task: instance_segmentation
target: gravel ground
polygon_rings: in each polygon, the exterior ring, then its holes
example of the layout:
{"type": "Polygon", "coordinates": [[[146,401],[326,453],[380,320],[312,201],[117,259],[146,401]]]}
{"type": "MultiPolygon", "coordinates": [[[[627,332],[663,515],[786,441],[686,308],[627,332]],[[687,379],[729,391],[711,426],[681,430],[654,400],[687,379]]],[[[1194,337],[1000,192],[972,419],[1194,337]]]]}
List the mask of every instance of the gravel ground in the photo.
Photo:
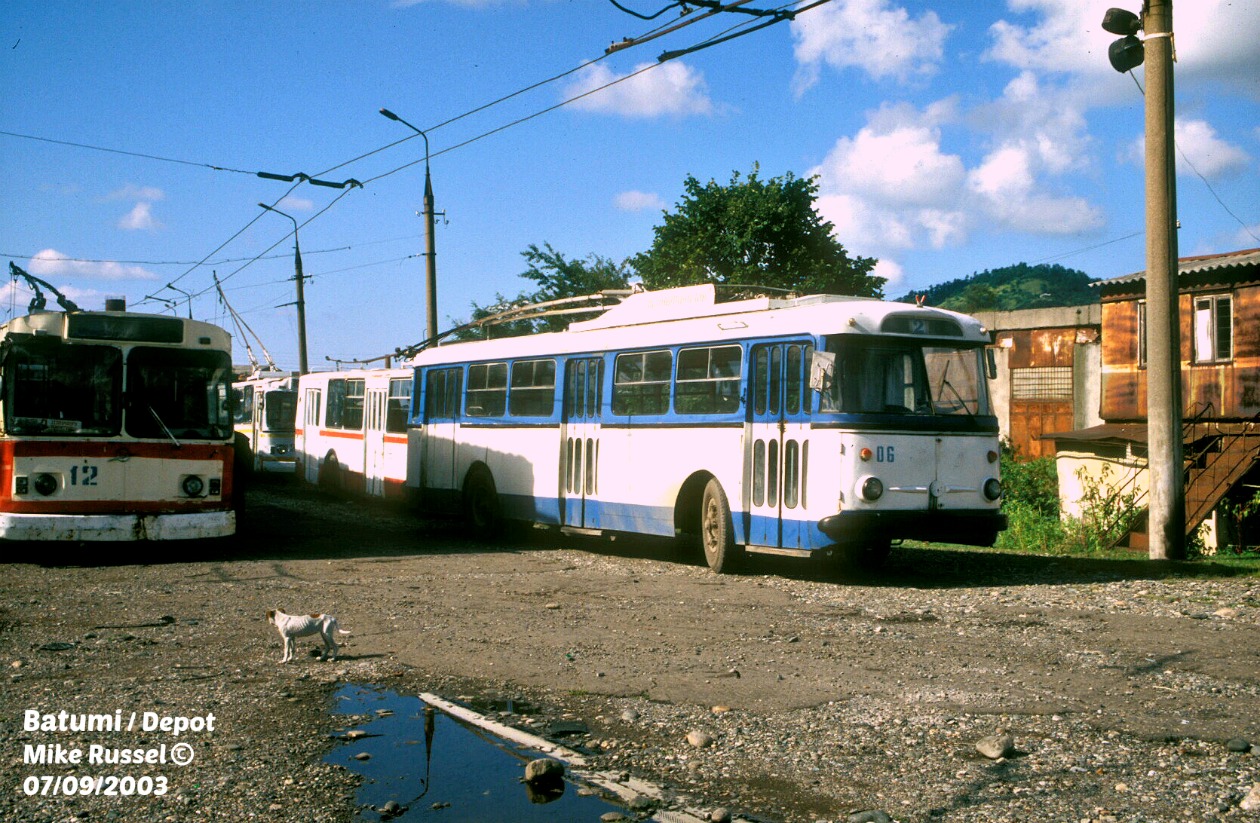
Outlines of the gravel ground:
{"type": "MultiPolygon", "coordinates": [[[[375,684],[405,695],[429,692],[478,704],[530,706],[529,712],[493,714],[494,719],[560,740],[590,757],[594,768],[656,783],[671,806],[705,817],[784,821],[1260,821],[1260,601],[1260,579],[1201,566],[1182,568],[902,548],[879,575],[853,579],[787,561],[762,562],[738,575],[720,577],[669,556],[659,545],[562,540],[548,533],[496,547],[468,543],[453,529],[397,512],[328,500],[303,489],[270,484],[254,491],[239,539],[137,563],[99,559],[73,566],[46,547],[11,547],[9,561],[0,573],[0,725],[1,819],[18,821],[378,820],[379,814],[355,806],[356,775],[322,763],[343,720],[330,714],[332,692],[343,683],[375,684]],[[280,644],[262,613],[276,606],[289,612],[328,611],[352,632],[339,662],[318,662],[307,639],[293,664],[279,666],[280,644]],[[127,796],[30,796],[31,778],[73,775],[147,777],[127,796]],[[49,755],[91,747],[164,752],[168,762],[136,765],[25,762],[28,746],[49,755]],[[138,718],[130,731],[58,731],[61,712],[138,718]],[[198,731],[143,730],[146,713],[215,723],[198,731]],[[178,742],[195,757],[184,767],[170,762],[178,742]],[[28,728],[32,709],[43,728],[28,728]]],[[[424,808],[402,818],[458,819],[458,809],[424,808]]]]}

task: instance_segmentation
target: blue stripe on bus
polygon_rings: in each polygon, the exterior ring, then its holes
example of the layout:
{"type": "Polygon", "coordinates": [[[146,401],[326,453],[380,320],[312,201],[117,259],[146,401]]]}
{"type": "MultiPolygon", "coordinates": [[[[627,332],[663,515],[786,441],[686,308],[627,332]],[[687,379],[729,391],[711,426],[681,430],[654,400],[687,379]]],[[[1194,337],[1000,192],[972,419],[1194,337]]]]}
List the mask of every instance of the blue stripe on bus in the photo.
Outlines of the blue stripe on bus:
{"type": "MultiPolygon", "coordinates": [[[[672,538],[675,534],[673,506],[652,506],[591,499],[569,498],[565,501],[568,507],[585,506],[586,519],[584,523],[575,522],[570,525],[615,532],[621,532],[672,538]]],[[[504,518],[555,526],[562,525],[559,499],[509,494],[499,496],[504,518]]],[[[818,551],[835,543],[820,530],[816,521],[801,519],[783,519],[782,528],[784,535],[798,535],[798,541],[789,540],[788,548],[818,551]]],[[[747,543],[749,532],[745,532],[745,521],[752,520],[751,533],[778,533],[779,519],[762,515],[745,516],[744,512],[732,512],[733,540],[738,546],[747,543]]]]}

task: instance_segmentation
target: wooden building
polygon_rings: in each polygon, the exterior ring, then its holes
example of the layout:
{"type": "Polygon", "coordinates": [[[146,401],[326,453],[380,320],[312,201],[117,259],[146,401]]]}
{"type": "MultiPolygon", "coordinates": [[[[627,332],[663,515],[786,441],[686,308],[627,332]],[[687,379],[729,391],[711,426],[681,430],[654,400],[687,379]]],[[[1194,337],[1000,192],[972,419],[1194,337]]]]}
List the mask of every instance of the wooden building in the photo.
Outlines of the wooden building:
{"type": "MultiPolygon", "coordinates": [[[[1229,253],[1180,259],[1178,277],[1181,375],[1186,466],[1186,526],[1188,535],[1209,517],[1223,499],[1250,499],[1260,483],[1260,248],[1229,253]]],[[[1113,486],[1116,494],[1133,494],[1138,505],[1145,505],[1147,387],[1145,271],[1099,283],[1102,331],[1101,426],[1054,434],[1061,492],[1065,512],[1078,515],[1086,484],[1096,483],[1113,486]]],[[[1140,534],[1129,543],[1136,548],[1143,544],[1140,534]]]]}
{"type": "Polygon", "coordinates": [[[1043,437],[1049,433],[1084,428],[1099,422],[1098,413],[1100,306],[1096,303],[1076,306],[997,312],[987,311],[975,312],[978,319],[992,331],[998,370],[992,388],[993,400],[1002,435],[1021,460],[1054,455],[1054,441],[1043,437]]]}

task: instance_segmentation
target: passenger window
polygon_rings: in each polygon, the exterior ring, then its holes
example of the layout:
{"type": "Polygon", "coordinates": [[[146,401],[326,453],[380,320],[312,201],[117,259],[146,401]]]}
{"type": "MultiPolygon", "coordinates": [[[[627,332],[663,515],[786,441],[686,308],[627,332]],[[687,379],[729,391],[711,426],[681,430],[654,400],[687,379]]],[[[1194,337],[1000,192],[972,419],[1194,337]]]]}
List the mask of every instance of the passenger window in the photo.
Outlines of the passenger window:
{"type": "Polygon", "coordinates": [[[555,400],[556,366],[554,360],[538,360],[513,362],[511,375],[510,412],[512,416],[551,416],[555,409],[555,400]]]}
{"type": "Polygon", "coordinates": [[[412,391],[412,380],[408,378],[390,379],[385,431],[393,433],[401,433],[406,431],[412,391]]]}
{"type": "Polygon", "coordinates": [[[668,351],[624,353],[617,356],[612,399],[612,413],[618,415],[666,414],[669,409],[669,394],[672,366],[672,354],[668,351]]]}
{"type": "Polygon", "coordinates": [[[506,409],[507,393],[507,364],[502,362],[473,365],[469,367],[466,406],[468,416],[490,417],[503,415],[506,409]]]}
{"type": "Polygon", "coordinates": [[[738,410],[740,401],[742,350],[738,345],[680,350],[678,357],[678,373],[675,394],[675,410],[680,414],[704,414],[727,413],[738,410]]]}

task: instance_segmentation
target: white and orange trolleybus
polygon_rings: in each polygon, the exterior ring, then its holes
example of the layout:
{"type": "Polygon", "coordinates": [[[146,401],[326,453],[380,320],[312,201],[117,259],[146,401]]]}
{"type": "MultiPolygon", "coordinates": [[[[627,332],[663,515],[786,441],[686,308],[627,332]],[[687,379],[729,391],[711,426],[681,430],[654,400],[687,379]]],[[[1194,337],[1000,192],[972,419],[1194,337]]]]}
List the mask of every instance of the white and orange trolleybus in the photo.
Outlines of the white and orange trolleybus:
{"type": "Polygon", "coordinates": [[[402,498],[406,479],[408,439],[407,427],[412,394],[413,372],[410,368],[396,369],[366,369],[305,374],[298,379],[298,401],[295,437],[299,476],[308,482],[333,490],[387,498],[402,498]]]}
{"type": "Polygon", "coordinates": [[[15,540],[107,541],[212,538],[233,534],[236,520],[233,505],[233,424],[229,398],[232,378],[230,335],[217,326],[189,319],[118,311],[38,311],[0,325],[0,538],[15,540]]]}
{"type": "Polygon", "coordinates": [[[297,460],[294,452],[297,377],[290,375],[264,372],[233,383],[235,419],[235,430],[248,445],[250,459],[244,462],[257,472],[293,474],[297,460]]]}

